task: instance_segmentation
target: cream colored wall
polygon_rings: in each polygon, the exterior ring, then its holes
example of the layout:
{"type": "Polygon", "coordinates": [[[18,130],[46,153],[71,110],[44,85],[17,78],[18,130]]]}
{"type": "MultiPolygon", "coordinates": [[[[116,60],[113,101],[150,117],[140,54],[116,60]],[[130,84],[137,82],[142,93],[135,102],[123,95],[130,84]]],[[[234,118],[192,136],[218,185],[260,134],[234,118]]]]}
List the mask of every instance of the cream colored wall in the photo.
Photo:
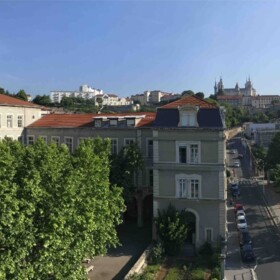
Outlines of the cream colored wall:
{"type": "Polygon", "coordinates": [[[10,137],[14,139],[18,139],[22,134],[24,127],[25,127],[36,121],[41,118],[41,109],[39,108],[14,107],[12,106],[1,106],[0,104],[0,116],[1,120],[0,133],[0,138],[4,138],[5,136],[10,137]],[[13,117],[13,124],[11,128],[7,128],[7,115],[12,115],[13,117]],[[18,118],[19,114],[23,116],[23,127],[18,127],[18,118]]]}

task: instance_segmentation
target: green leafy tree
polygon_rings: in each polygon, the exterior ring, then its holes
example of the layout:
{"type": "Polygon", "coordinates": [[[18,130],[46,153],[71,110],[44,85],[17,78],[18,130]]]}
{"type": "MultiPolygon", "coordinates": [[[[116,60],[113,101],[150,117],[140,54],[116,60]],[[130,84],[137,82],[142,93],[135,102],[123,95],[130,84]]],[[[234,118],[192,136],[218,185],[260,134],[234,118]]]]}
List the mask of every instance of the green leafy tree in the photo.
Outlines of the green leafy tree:
{"type": "Polygon", "coordinates": [[[179,212],[175,207],[170,204],[167,209],[159,210],[158,212],[158,216],[155,221],[156,226],[159,237],[163,244],[165,249],[166,253],[170,255],[174,255],[179,252],[187,236],[187,230],[188,230],[186,222],[186,217],[187,213],[184,211],[179,212]]]}
{"type": "Polygon", "coordinates": [[[183,96],[190,95],[194,95],[195,93],[191,90],[186,90],[182,92],[181,95],[183,96]]]}
{"type": "Polygon", "coordinates": [[[73,98],[69,97],[63,96],[60,103],[63,107],[70,108],[68,107],[73,107],[74,103],[74,102],[73,98]]]}
{"type": "Polygon", "coordinates": [[[0,246],[1,250],[0,259],[0,279],[58,279],[85,279],[85,272],[82,263],[83,258],[105,253],[107,248],[118,244],[115,226],[121,222],[121,213],[125,210],[120,188],[109,185],[109,142],[100,140],[89,140],[82,143],[75,154],[71,155],[65,144],[58,147],[54,144],[48,145],[41,139],[33,145],[25,147],[16,142],[5,140],[0,142],[1,159],[0,164],[0,246]]]}
{"type": "Polygon", "coordinates": [[[51,104],[52,103],[50,98],[49,95],[45,95],[39,96],[41,95],[35,95],[37,96],[33,99],[33,103],[44,106],[50,106],[51,104]]]}
{"type": "Polygon", "coordinates": [[[134,192],[137,185],[137,178],[139,173],[143,168],[144,163],[143,160],[143,156],[141,151],[136,143],[129,144],[131,145],[123,147],[121,151],[116,155],[112,155],[111,160],[111,165],[110,180],[112,184],[115,184],[123,188],[123,192],[125,200],[128,201],[130,200],[134,192]]]}
{"type": "Polygon", "coordinates": [[[194,95],[202,99],[204,99],[204,95],[205,96],[203,92],[198,92],[194,95]]]}
{"type": "Polygon", "coordinates": [[[28,101],[27,95],[25,91],[22,89],[14,96],[17,98],[21,99],[25,101],[28,101]]]}
{"type": "Polygon", "coordinates": [[[0,87],[0,94],[5,94],[5,89],[0,87]]]}
{"type": "Polygon", "coordinates": [[[269,146],[266,159],[268,169],[269,168],[275,168],[279,163],[280,165],[280,156],[279,158],[280,152],[280,132],[276,133],[276,134],[272,140],[272,141],[269,146]]]}

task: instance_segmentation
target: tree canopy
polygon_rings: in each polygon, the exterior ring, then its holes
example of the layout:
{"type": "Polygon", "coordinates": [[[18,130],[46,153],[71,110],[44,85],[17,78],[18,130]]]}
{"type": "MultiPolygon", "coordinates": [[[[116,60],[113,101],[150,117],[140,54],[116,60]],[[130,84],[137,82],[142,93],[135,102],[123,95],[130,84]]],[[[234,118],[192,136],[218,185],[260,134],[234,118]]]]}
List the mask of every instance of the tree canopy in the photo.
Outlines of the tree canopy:
{"type": "Polygon", "coordinates": [[[274,137],[272,140],[272,141],[269,146],[268,153],[267,151],[267,156],[266,160],[269,168],[273,168],[280,164],[280,156],[279,158],[280,152],[280,132],[278,132],[274,137]]]}
{"type": "Polygon", "coordinates": [[[44,106],[48,106],[53,105],[50,103],[52,103],[49,95],[45,95],[39,96],[41,95],[35,95],[37,96],[33,99],[33,103],[44,106]]]}
{"type": "Polygon", "coordinates": [[[85,279],[85,272],[82,262],[83,258],[106,253],[107,248],[118,244],[115,226],[121,223],[121,213],[125,210],[120,188],[109,184],[109,157],[110,141],[98,139],[92,140],[86,140],[81,143],[76,152],[72,155],[64,144],[58,147],[54,143],[47,145],[41,138],[33,145],[25,147],[19,143],[6,139],[0,142],[0,150],[1,154],[0,167],[0,246],[1,250],[0,259],[0,279],[38,279],[39,274],[41,279],[85,279]]]}
{"type": "Polygon", "coordinates": [[[19,91],[15,96],[17,98],[21,99],[25,101],[28,101],[27,95],[25,91],[22,89],[20,90],[19,91]]]}
{"type": "Polygon", "coordinates": [[[190,95],[194,95],[195,93],[191,90],[185,90],[180,94],[183,96],[190,95]]]}
{"type": "Polygon", "coordinates": [[[136,142],[129,145],[124,147],[123,147],[121,151],[116,155],[112,155],[111,160],[111,166],[110,179],[111,183],[115,184],[123,188],[124,197],[126,201],[130,200],[132,193],[134,193],[137,182],[138,173],[142,170],[143,166],[143,157],[141,152],[136,142]]]}
{"type": "Polygon", "coordinates": [[[204,95],[205,96],[203,92],[198,92],[194,95],[202,99],[204,99],[204,95]]]}

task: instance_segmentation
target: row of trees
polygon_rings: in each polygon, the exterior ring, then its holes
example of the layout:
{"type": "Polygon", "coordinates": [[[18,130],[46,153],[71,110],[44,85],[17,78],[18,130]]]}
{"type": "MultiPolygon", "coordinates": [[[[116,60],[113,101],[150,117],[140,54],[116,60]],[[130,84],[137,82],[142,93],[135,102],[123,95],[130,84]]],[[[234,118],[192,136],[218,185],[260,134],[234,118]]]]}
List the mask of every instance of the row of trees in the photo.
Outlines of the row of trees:
{"type": "Polygon", "coordinates": [[[33,145],[25,147],[16,141],[5,139],[0,142],[0,151],[1,155],[0,168],[0,279],[53,279],[85,279],[85,273],[82,263],[83,258],[106,253],[107,248],[118,244],[116,226],[122,222],[121,216],[125,209],[124,200],[122,196],[122,189],[109,182],[110,164],[109,160],[110,150],[110,141],[98,139],[83,141],[74,154],[70,154],[68,149],[65,145],[57,146],[55,144],[47,145],[40,139],[33,145]]]}
{"type": "Polygon", "coordinates": [[[13,94],[9,92],[10,91],[3,89],[5,88],[0,87],[0,94],[3,94],[11,96],[16,98],[21,99],[25,101],[28,101],[28,98],[26,92],[22,89],[17,92],[18,93],[13,94]]]}

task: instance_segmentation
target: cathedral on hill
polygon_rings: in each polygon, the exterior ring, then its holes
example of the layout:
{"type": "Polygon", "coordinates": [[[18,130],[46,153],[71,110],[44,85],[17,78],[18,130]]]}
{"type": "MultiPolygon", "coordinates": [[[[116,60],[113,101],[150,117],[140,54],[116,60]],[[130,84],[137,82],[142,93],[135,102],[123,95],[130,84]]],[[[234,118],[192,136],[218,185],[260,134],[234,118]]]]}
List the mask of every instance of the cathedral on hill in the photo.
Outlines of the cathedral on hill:
{"type": "Polygon", "coordinates": [[[222,77],[220,77],[220,81],[217,83],[215,80],[214,90],[214,94],[217,96],[256,96],[256,91],[253,87],[253,85],[249,76],[249,79],[246,79],[245,87],[244,88],[240,88],[237,82],[234,88],[224,88],[222,77]]]}

